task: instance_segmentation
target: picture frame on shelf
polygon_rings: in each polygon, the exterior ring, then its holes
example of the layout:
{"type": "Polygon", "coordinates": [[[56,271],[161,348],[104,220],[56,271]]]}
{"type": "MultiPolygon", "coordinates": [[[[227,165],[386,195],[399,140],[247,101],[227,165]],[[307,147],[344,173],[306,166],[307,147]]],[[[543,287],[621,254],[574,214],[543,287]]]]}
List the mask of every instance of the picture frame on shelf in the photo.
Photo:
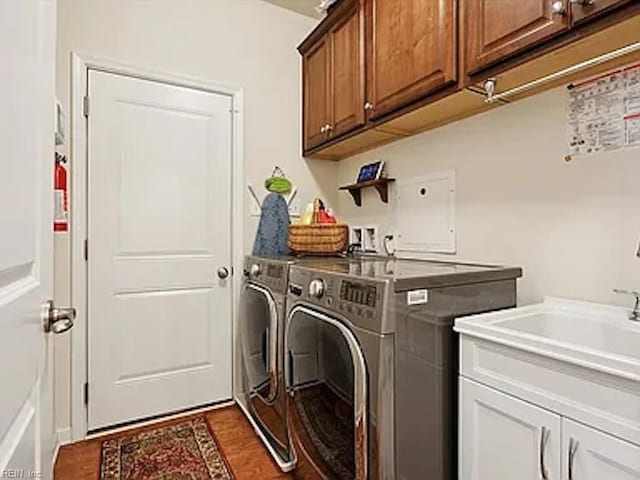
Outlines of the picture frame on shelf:
{"type": "Polygon", "coordinates": [[[372,181],[382,178],[384,167],[384,161],[379,161],[364,165],[360,169],[357,179],[356,183],[360,183],[372,181]]]}

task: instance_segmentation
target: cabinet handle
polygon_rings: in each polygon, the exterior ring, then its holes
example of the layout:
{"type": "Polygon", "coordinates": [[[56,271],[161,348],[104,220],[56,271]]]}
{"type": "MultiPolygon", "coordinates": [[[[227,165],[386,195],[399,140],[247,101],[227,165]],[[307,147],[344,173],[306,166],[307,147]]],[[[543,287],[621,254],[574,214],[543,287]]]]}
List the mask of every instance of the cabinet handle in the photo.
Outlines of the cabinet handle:
{"type": "Polygon", "coordinates": [[[374,109],[374,105],[370,102],[367,101],[364,105],[363,107],[365,111],[370,111],[374,109]]]}
{"type": "Polygon", "coordinates": [[[540,455],[539,459],[540,465],[540,473],[543,480],[548,480],[548,472],[545,463],[545,453],[549,438],[550,434],[551,433],[549,429],[543,426],[541,430],[540,443],[540,455]]]}
{"type": "Polygon", "coordinates": [[[557,0],[552,3],[551,8],[553,14],[556,15],[564,15],[566,12],[566,8],[563,0],[557,0]]]}
{"type": "Polygon", "coordinates": [[[594,0],[569,0],[570,3],[575,5],[586,6],[592,5],[594,2],[594,0]]]}
{"type": "Polygon", "coordinates": [[[569,447],[568,464],[568,480],[574,480],[573,474],[574,462],[575,457],[579,444],[579,442],[570,437],[569,447]]]}

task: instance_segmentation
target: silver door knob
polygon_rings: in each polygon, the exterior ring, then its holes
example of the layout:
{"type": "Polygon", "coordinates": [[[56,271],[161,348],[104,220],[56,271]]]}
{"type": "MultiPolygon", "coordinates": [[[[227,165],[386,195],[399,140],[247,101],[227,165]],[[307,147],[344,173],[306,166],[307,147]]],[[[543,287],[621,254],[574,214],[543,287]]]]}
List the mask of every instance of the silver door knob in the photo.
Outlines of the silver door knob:
{"type": "Polygon", "coordinates": [[[220,279],[226,279],[229,275],[229,270],[225,267],[221,267],[217,269],[217,274],[220,279]]]}
{"type": "Polygon", "coordinates": [[[553,14],[558,15],[563,15],[566,13],[566,9],[565,4],[563,0],[557,0],[552,3],[551,8],[553,14]]]}
{"type": "Polygon", "coordinates": [[[71,307],[67,308],[59,308],[55,306],[53,301],[50,299],[47,303],[47,311],[43,320],[44,326],[44,331],[47,333],[52,332],[55,334],[60,334],[67,331],[73,327],[76,316],[76,309],[71,307]]]}

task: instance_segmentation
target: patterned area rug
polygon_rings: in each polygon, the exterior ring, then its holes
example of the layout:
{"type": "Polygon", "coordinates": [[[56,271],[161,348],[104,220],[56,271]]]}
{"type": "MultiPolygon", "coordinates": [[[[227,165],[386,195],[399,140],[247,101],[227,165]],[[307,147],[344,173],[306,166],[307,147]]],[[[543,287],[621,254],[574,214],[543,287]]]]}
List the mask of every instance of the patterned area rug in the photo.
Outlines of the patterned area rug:
{"type": "Polygon", "coordinates": [[[198,417],[178,423],[107,440],[102,445],[101,480],[232,480],[234,477],[204,417],[198,417]]]}

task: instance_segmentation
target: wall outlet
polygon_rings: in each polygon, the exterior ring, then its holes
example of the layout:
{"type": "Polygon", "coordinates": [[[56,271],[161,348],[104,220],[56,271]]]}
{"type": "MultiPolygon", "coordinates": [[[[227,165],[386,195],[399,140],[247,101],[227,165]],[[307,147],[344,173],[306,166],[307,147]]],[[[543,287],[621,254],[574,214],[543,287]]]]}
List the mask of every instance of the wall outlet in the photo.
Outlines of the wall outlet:
{"type": "Polygon", "coordinates": [[[363,227],[356,226],[352,227],[351,226],[350,235],[350,244],[356,244],[360,245],[361,248],[363,248],[363,242],[364,238],[363,227]]]}
{"type": "Polygon", "coordinates": [[[379,243],[378,236],[378,226],[365,226],[362,233],[363,239],[362,247],[364,251],[371,252],[378,252],[379,248],[378,247],[379,243]]]}

